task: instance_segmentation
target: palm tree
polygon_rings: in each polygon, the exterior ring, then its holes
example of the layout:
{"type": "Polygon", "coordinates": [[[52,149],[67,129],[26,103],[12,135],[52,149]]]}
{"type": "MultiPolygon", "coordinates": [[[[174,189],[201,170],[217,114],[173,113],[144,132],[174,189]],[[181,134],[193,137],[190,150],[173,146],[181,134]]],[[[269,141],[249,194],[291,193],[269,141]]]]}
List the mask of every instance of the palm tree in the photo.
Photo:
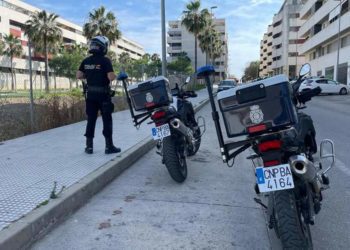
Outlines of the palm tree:
{"type": "Polygon", "coordinates": [[[5,47],[4,43],[0,38],[0,55],[4,54],[3,53],[4,47],[5,47]]]}
{"type": "Polygon", "coordinates": [[[121,32],[118,28],[118,23],[115,16],[112,12],[107,12],[106,14],[106,10],[104,6],[99,7],[101,8],[96,9],[89,13],[89,21],[83,25],[83,33],[86,38],[89,39],[93,38],[95,36],[102,35],[100,36],[105,36],[110,40],[111,44],[115,43],[121,36],[121,32]]]}
{"type": "Polygon", "coordinates": [[[32,14],[29,19],[26,23],[25,29],[25,33],[33,44],[37,50],[44,52],[45,60],[45,91],[48,92],[49,90],[49,81],[48,58],[49,48],[53,48],[57,47],[57,45],[62,39],[62,30],[58,27],[57,22],[58,15],[52,13],[50,14],[43,10],[43,11],[32,14]]]}
{"type": "Polygon", "coordinates": [[[200,0],[194,0],[196,1],[192,1],[186,6],[187,10],[183,12],[185,14],[182,20],[182,24],[186,27],[188,31],[194,35],[195,39],[195,70],[197,70],[197,52],[198,34],[204,30],[208,23],[210,18],[210,15],[208,9],[204,9],[200,10],[200,0]]]}
{"type": "Polygon", "coordinates": [[[15,90],[14,72],[13,69],[13,61],[14,57],[19,57],[22,55],[23,49],[21,44],[21,40],[11,34],[9,35],[5,35],[4,38],[4,47],[2,53],[4,55],[10,58],[11,77],[12,81],[11,86],[11,90],[15,90]]]}
{"type": "Polygon", "coordinates": [[[215,29],[215,27],[212,22],[213,21],[209,21],[207,26],[202,32],[198,34],[199,46],[204,54],[205,52],[206,54],[206,63],[208,63],[209,59],[213,60],[214,46],[220,38],[218,33],[215,29]]]}

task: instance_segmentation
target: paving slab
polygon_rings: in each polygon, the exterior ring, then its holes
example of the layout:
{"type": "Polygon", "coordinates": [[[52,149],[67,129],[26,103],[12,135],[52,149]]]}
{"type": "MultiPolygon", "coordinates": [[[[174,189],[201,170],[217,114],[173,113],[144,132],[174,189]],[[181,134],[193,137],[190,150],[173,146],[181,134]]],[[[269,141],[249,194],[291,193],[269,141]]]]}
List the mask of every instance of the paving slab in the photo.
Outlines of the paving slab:
{"type": "MultiPolygon", "coordinates": [[[[78,182],[84,177],[95,171],[105,164],[114,159],[117,155],[104,155],[104,138],[102,135],[102,122],[100,117],[97,122],[94,144],[94,155],[88,155],[84,154],[85,138],[83,135],[85,131],[86,121],[77,123],[3,142],[0,147],[0,230],[1,230],[24,216],[42,203],[49,199],[49,198],[55,182],[59,191],[63,187],[66,189],[78,182]]],[[[150,137],[150,130],[152,125],[143,124],[139,129],[133,128],[129,110],[118,112],[113,114],[113,136],[116,145],[124,151],[131,149],[140,142],[150,137]]],[[[198,98],[191,99],[196,106],[208,98],[206,90],[198,91],[198,98]]]]}

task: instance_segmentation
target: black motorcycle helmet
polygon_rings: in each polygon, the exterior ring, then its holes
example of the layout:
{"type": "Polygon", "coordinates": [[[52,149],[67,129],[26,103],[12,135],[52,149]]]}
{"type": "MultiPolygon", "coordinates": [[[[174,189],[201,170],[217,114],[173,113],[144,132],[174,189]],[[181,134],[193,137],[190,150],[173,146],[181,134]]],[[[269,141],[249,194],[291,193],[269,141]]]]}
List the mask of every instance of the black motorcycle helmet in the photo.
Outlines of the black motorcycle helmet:
{"type": "Polygon", "coordinates": [[[106,55],[108,50],[109,45],[109,41],[107,37],[103,36],[97,36],[93,38],[92,38],[89,43],[89,53],[92,54],[97,54],[106,55]]]}

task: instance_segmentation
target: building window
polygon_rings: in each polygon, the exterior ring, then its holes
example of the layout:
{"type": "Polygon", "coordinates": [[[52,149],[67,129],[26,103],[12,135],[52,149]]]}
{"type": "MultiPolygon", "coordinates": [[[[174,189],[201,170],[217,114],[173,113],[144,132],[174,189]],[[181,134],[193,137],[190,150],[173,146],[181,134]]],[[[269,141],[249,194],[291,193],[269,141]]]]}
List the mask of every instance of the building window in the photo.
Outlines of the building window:
{"type": "Polygon", "coordinates": [[[300,14],[298,13],[291,13],[290,15],[289,13],[289,18],[299,18],[300,16],[300,14]]]}
{"type": "Polygon", "coordinates": [[[303,44],[304,40],[302,39],[291,39],[293,40],[289,40],[289,44],[303,44]]]}
{"type": "Polygon", "coordinates": [[[300,26],[291,26],[289,29],[289,31],[294,32],[298,32],[300,28],[300,26]]]}
{"type": "Polygon", "coordinates": [[[345,1],[342,5],[341,10],[341,15],[343,15],[347,12],[349,11],[349,1],[345,1]]]}
{"type": "Polygon", "coordinates": [[[298,52],[291,52],[287,55],[289,55],[289,57],[297,57],[298,56],[298,52]]]}
{"type": "Polygon", "coordinates": [[[350,45],[350,35],[346,36],[342,38],[341,39],[341,48],[343,48],[350,45]]]}
{"type": "Polygon", "coordinates": [[[316,50],[316,56],[319,57],[323,56],[324,54],[324,47],[318,47],[316,50]]]}
{"type": "Polygon", "coordinates": [[[278,46],[277,44],[275,48],[278,49],[282,47],[282,44],[278,44],[278,46]]]}
{"type": "Polygon", "coordinates": [[[337,81],[343,84],[347,84],[347,80],[348,76],[347,77],[348,71],[348,64],[346,63],[342,63],[344,64],[340,64],[338,67],[337,81]]]}
{"type": "Polygon", "coordinates": [[[296,70],[296,66],[294,65],[289,65],[289,77],[290,79],[294,79],[295,78],[297,74],[296,70]]]}
{"type": "Polygon", "coordinates": [[[276,27],[280,25],[281,23],[282,25],[282,21],[283,20],[279,21],[272,25],[274,26],[272,27],[276,27]]]}
{"type": "Polygon", "coordinates": [[[325,77],[328,79],[333,79],[334,77],[334,66],[329,67],[325,68],[325,77]]]}
{"type": "Polygon", "coordinates": [[[282,32],[280,32],[274,35],[273,36],[274,39],[280,37],[282,34],[282,32]]]}

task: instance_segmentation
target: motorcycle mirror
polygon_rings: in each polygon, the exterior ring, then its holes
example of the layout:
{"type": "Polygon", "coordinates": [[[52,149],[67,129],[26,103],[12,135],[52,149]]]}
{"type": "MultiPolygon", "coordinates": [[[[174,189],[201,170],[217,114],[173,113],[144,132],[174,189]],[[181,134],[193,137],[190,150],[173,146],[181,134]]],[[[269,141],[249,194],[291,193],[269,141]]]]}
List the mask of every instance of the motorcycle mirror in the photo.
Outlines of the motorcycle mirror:
{"type": "Polygon", "coordinates": [[[311,72],[311,67],[309,63],[305,63],[307,64],[304,64],[301,68],[299,72],[299,77],[303,77],[311,72]]]}
{"type": "Polygon", "coordinates": [[[185,83],[186,84],[188,84],[190,82],[191,78],[190,76],[186,78],[185,83]]]}

